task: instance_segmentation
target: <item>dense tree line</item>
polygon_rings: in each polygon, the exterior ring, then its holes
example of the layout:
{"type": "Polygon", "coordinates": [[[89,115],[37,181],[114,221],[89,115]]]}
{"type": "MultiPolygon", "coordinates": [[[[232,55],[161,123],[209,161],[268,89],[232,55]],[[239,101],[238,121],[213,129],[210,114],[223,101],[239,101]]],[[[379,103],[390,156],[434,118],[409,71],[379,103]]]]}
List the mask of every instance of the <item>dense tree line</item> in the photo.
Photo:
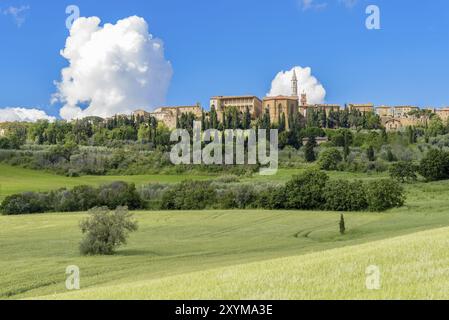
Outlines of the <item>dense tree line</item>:
{"type": "Polygon", "coordinates": [[[118,182],[96,188],[85,186],[78,186],[71,190],[64,189],[43,193],[30,192],[9,196],[2,202],[0,209],[3,214],[22,214],[31,213],[85,211],[98,206],[105,206],[111,209],[121,206],[127,206],[130,210],[143,208],[152,209],[175,210],[228,209],[240,209],[253,208],[299,210],[358,211],[382,211],[404,205],[404,191],[399,183],[388,179],[365,182],[360,181],[330,180],[327,174],[321,171],[309,170],[293,178],[284,185],[268,184],[257,186],[221,181],[185,181],[179,184],[162,186],[157,184],[148,186],[137,190],[133,184],[118,182]]]}

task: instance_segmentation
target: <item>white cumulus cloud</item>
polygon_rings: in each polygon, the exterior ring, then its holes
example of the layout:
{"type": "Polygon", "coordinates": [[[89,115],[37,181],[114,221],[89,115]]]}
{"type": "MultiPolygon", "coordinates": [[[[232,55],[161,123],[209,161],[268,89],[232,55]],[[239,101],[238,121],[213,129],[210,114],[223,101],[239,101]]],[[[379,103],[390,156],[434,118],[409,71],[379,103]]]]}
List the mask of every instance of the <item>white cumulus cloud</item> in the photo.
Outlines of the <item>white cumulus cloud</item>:
{"type": "Polygon", "coordinates": [[[0,109],[0,122],[34,122],[38,120],[46,120],[53,121],[57,118],[47,115],[44,111],[38,109],[32,108],[26,108],[16,107],[14,108],[4,108],[0,109]]]}
{"type": "Polygon", "coordinates": [[[297,66],[288,71],[282,71],[278,73],[272,82],[271,89],[267,96],[274,96],[283,95],[290,96],[292,93],[292,83],[293,71],[295,70],[297,76],[298,82],[298,94],[307,93],[308,103],[315,104],[319,104],[325,102],[326,91],[323,86],[313,75],[310,67],[303,68],[299,66],[297,66]]]}
{"type": "Polygon", "coordinates": [[[94,116],[106,117],[121,113],[126,114],[138,109],[144,109],[149,110],[156,106],[164,104],[167,91],[173,72],[170,62],[165,59],[164,54],[163,42],[153,37],[149,32],[148,25],[144,19],[136,16],[132,16],[119,21],[115,24],[107,24],[100,26],[101,21],[98,17],[80,18],[74,22],[61,55],[69,61],[69,66],[63,69],[61,81],[56,83],[57,91],[53,96],[53,102],[60,102],[64,104],[60,111],[60,116],[65,119],[70,119],[94,116]]]}

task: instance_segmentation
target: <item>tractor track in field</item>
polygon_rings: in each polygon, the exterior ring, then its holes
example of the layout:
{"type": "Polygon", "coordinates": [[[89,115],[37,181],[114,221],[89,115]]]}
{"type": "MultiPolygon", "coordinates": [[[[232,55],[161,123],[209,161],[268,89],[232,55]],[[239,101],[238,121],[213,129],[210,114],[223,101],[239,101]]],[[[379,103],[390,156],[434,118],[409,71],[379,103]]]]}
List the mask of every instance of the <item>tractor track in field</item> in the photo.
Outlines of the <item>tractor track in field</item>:
{"type": "MultiPolygon", "coordinates": [[[[254,220],[249,223],[241,223],[231,226],[223,228],[217,231],[211,232],[205,232],[196,236],[201,237],[206,237],[217,238],[222,236],[242,229],[248,226],[248,224],[255,225],[259,225],[268,223],[276,220],[280,218],[280,216],[278,215],[269,215],[269,216],[254,220]]],[[[212,220],[218,219],[220,217],[213,216],[209,218],[212,220]]],[[[227,213],[223,213],[220,215],[225,216],[226,214],[227,213]]]]}
{"type": "Polygon", "coordinates": [[[327,229],[325,228],[333,226],[336,224],[332,223],[326,223],[328,224],[319,225],[312,229],[307,229],[301,230],[293,235],[295,236],[293,237],[300,239],[298,238],[303,238],[315,241],[314,239],[309,236],[312,234],[312,233],[322,229],[327,229]]]}

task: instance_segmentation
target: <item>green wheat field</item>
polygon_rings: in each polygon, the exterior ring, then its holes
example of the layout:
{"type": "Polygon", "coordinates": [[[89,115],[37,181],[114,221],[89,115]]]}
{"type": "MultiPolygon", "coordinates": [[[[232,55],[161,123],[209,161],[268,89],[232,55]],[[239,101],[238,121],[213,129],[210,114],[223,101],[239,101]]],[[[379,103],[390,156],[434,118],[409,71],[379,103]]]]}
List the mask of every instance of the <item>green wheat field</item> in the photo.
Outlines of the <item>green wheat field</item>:
{"type": "MultiPolygon", "coordinates": [[[[418,183],[407,186],[407,206],[382,213],[357,213],[345,214],[347,234],[341,237],[338,226],[340,214],[324,212],[239,210],[228,211],[134,212],[140,229],[132,234],[127,245],[120,248],[115,256],[81,257],[78,250],[81,234],[78,223],[87,214],[81,213],[44,214],[17,216],[0,216],[0,299],[349,299],[449,299],[449,181],[432,183],[418,183]],[[81,291],[68,291],[65,286],[66,268],[69,264],[79,266],[81,273],[81,291]],[[379,266],[381,287],[377,290],[367,290],[365,269],[371,265],[379,266]]],[[[0,167],[1,197],[21,191],[37,190],[41,191],[84,184],[95,185],[116,180],[122,180],[139,184],[154,182],[176,182],[185,179],[205,179],[209,177],[165,176],[91,177],[67,178],[50,174],[5,166],[0,167]]],[[[333,177],[370,179],[377,176],[336,173],[333,177]]],[[[284,181],[294,174],[294,170],[281,170],[274,179],[284,181]]],[[[254,177],[254,184],[268,178],[254,177]]]]}

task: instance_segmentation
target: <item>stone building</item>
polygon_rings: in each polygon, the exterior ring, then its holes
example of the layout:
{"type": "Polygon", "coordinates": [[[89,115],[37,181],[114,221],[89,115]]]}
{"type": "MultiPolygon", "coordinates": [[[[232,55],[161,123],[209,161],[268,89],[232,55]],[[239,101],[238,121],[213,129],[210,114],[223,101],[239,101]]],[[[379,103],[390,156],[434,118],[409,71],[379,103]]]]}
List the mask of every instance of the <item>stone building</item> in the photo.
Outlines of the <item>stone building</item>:
{"type": "Polygon", "coordinates": [[[196,105],[194,106],[173,106],[161,107],[154,110],[155,113],[164,112],[169,112],[179,117],[183,114],[193,113],[194,114],[196,118],[200,118],[202,115],[203,110],[202,109],[200,105],[196,105]]]}
{"type": "Polygon", "coordinates": [[[445,122],[449,121],[449,107],[448,107],[441,109],[437,109],[435,112],[436,115],[438,116],[445,122]]]}
{"type": "Polygon", "coordinates": [[[367,104],[347,104],[346,106],[349,110],[350,111],[356,110],[362,113],[370,113],[375,111],[374,104],[369,103],[367,104]]]}
{"type": "Polygon", "coordinates": [[[263,110],[269,113],[271,123],[276,124],[278,123],[281,116],[284,115],[286,122],[286,129],[289,129],[289,123],[288,119],[292,116],[296,116],[298,112],[299,108],[298,97],[290,96],[277,96],[275,97],[267,97],[263,99],[263,110]]]}
{"type": "Polygon", "coordinates": [[[295,71],[293,71],[293,75],[291,80],[292,96],[281,96],[265,97],[262,103],[264,112],[268,112],[270,117],[270,122],[273,124],[278,124],[280,118],[283,116],[285,117],[286,129],[289,130],[289,121],[290,117],[296,117],[299,112],[304,112],[307,108],[307,96],[304,94],[301,95],[301,100],[299,99],[298,92],[298,83],[297,76],[295,71]],[[300,111],[300,101],[301,103],[301,109],[300,111]]]}
{"type": "Polygon", "coordinates": [[[383,124],[387,131],[397,131],[410,126],[425,126],[428,119],[428,117],[423,115],[411,114],[414,111],[419,111],[420,109],[414,106],[381,106],[376,109],[376,113],[381,117],[381,123],[383,124]]]}
{"type": "Polygon", "coordinates": [[[137,110],[132,114],[136,117],[142,117],[147,121],[150,117],[154,117],[157,121],[161,122],[166,126],[171,129],[176,129],[177,118],[184,114],[193,113],[197,119],[201,118],[203,110],[199,105],[195,106],[172,106],[162,107],[158,108],[152,112],[148,112],[144,110],[137,110]]]}
{"type": "Polygon", "coordinates": [[[227,109],[235,107],[238,110],[243,113],[248,109],[251,114],[253,120],[259,118],[262,114],[262,101],[256,96],[247,95],[245,96],[218,96],[210,98],[210,107],[216,109],[218,119],[221,123],[223,120],[223,116],[227,109]]]}
{"type": "Polygon", "coordinates": [[[394,107],[393,108],[393,116],[397,118],[407,118],[411,116],[409,114],[414,111],[418,111],[421,110],[417,107],[413,106],[396,106],[394,107]]]}
{"type": "Polygon", "coordinates": [[[393,110],[391,106],[380,106],[375,109],[375,110],[378,115],[382,118],[383,117],[393,117],[393,110]]]}
{"type": "Polygon", "coordinates": [[[312,107],[317,111],[323,110],[325,111],[327,116],[329,116],[330,112],[337,112],[341,110],[341,106],[337,104],[315,104],[317,105],[309,106],[309,108],[312,107]]]}
{"type": "Polygon", "coordinates": [[[384,125],[387,132],[398,131],[404,127],[401,121],[397,119],[393,118],[392,118],[385,121],[384,125]]]}

